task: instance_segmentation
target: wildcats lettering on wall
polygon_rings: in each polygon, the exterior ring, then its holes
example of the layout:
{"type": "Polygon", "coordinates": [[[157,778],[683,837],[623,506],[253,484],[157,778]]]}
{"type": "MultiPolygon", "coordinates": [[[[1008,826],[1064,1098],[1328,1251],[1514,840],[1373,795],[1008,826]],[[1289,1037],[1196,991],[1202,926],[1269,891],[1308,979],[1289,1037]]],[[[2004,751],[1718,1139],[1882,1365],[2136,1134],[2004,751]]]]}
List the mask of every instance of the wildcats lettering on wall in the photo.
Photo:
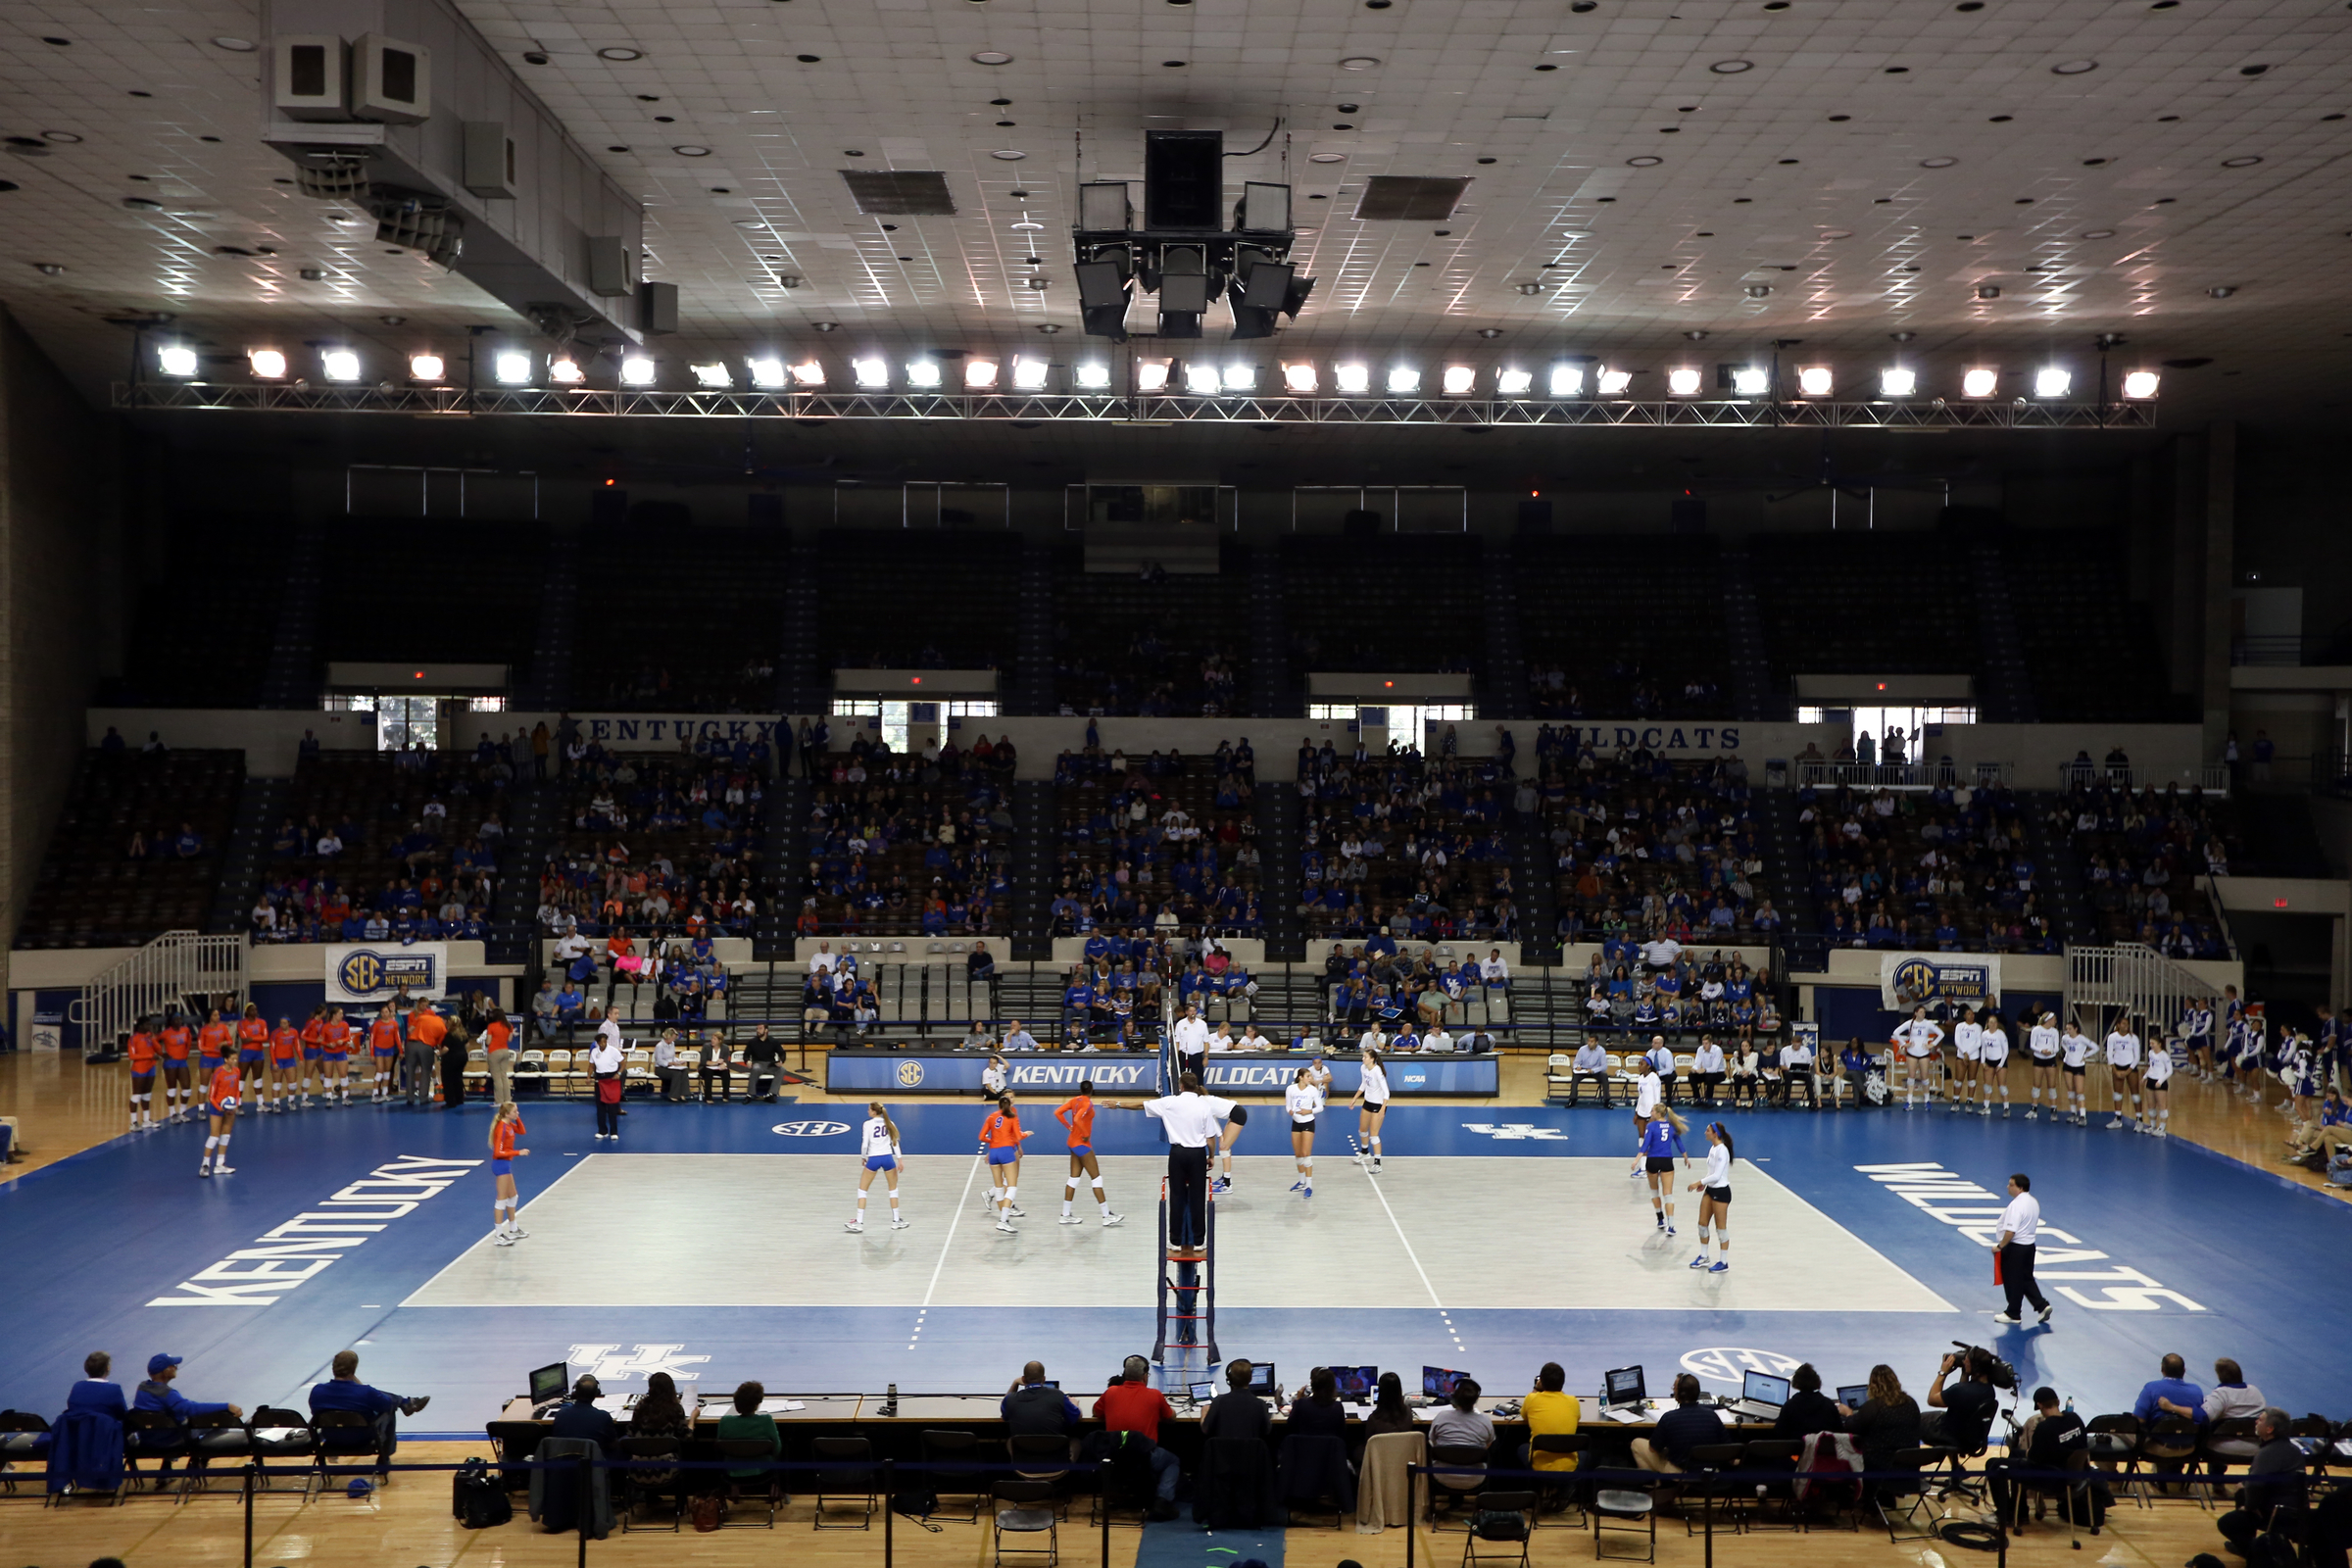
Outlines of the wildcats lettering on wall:
{"type": "Polygon", "coordinates": [[[329,946],[323,949],[326,999],[331,1003],[348,1004],[385,1002],[403,993],[413,999],[440,999],[446,995],[448,963],[446,943],[386,944],[329,946]]]}
{"type": "Polygon", "coordinates": [[[1982,1008],[1998,1004],[2001,959],[1996,956],[1957,956],[1948,954],[1889,953],[1882,956],[1882,1003],[1888,1009],[1906,1011],[1922,1004],[1982,1008]]]}
{"type": "Polygon", "coordinates": [[[1580,747],[1603,753],[1639,748],[1664,754],[1735,755],[1740,747],[1740,725],[1626,723],[1572,721],[1562,727],[1574,733],[1580,747]]]}

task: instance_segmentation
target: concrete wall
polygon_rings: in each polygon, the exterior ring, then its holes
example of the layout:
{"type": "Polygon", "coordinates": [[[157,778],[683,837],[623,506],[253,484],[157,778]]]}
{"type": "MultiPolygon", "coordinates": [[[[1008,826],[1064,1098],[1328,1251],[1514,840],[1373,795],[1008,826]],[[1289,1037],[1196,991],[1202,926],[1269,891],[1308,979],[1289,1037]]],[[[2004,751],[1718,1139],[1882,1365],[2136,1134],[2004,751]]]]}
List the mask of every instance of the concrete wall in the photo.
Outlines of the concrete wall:
{"type": "Polygon", "coordinates": [[[93,708],[86,710],[83,724],[84,744],[100,745],[109,727],[115,728],[135,749],[153,731],[171,748],[244,750],[248,776],[285,777],[294,774],[303,735],[314,733],[324,751],[373,751],[377,743],[372,713],[293,710],[93,708]]]}
{"type": "Polygon", "coordinates": [[[100,632],[96,587],[105,542],[115,535],[111,419],[88,408],[15,320],[0,310],[0,933],[11,948],[81,749],[84,704],[97,674],[100,632]]]}

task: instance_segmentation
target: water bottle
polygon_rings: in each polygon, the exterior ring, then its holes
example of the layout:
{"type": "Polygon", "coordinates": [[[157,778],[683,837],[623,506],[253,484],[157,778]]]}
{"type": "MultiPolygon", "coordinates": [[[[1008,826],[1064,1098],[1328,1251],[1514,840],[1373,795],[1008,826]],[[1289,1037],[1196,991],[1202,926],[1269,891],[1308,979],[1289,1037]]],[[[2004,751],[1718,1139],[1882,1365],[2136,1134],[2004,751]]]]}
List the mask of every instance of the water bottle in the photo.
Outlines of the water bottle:
{"type": "Polygon", "coordinates": [[[2072,1415],[2075,1409],[2074,1401],[2070,1396],[2066,1399],[2064,1406],[2065,1413],[2072,1415]]]}

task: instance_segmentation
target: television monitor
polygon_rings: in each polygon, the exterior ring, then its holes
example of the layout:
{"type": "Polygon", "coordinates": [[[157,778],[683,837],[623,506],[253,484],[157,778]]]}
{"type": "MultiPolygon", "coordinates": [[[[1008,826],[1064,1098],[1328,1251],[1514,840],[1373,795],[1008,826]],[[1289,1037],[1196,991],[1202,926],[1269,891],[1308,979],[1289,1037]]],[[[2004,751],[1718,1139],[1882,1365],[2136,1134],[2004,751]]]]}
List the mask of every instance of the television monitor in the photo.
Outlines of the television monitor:
{"type": "Polygon", "coordinates": [[[529,1397],[534,1405],[564,1398],[570,1383],[567,1363],[558,1362],[532,1370],[529,1374],[529,1397]]]}
{"type": "Polygon", "coordinates": [[[1375,1365],[1334,1366],[1330,1368],[1336,1380],[1340,1397],[1346,1402],[1358,1403],[1370,1402],[1376,1395],[1380,1369],[1375,1365]]]}
{"type": "Polygon", "coordinates": [[[1277,1387],[1275,1362],[1270,1361],[1252,1363],[1249,1392],[1258,1395],[1271,1395],[1277,1387]]]}
{"type": "Polygon", "coordinates": [[[1644,1369],[1641,1365],[1628,1368],[1613,1369],[1604,1373],[1604,1405],[1611,1407],[1638,1405],[1646,1399],[1644,1369]]]}
{"type": "Polygon", "coordinates": [[[1429,1398],[1451,1400],[1456,1385],[1469,1376],[1464,1372],[1425,1365],[1423,1369],[1422,1388],[1423,1394],[1429,1398]]]}

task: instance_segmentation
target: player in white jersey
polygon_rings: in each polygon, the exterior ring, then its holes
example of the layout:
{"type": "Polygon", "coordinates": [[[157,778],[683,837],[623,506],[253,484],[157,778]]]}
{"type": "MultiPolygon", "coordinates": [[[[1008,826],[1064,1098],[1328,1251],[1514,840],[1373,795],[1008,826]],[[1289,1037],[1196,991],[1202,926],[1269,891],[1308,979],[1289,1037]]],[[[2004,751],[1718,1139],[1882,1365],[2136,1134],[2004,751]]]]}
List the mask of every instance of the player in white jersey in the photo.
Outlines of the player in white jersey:
{"type": "Polygon", "coordinates": [[[2086,1126],[2086,1100],[2084,1086],[2087,1063],[2095,1045],[2089,1037],[2081,1033],[2076,1023],[2070,1020],[2060,1041],[2061,1067],[2065,1078],[2069,1119],[2077,1126],[2086,1126]]]}
{"type": "Polygon", "coordinates": [[[2043,1090],[2047,1090],[2054,1119],[2058,1116],[2060,1038],[2053,1013],[2043,1012],[2036,1019],[2028,1036],[2031,1072],[2029,1121],[2036,1120],[2043,1090]]]}
{"type": "Polygon", "coordinates": [[[1325,1102],[1324,1093],[1313,1082],[1310,1067],[1301,1066],[1285,1092],[1285,1107],[1289,1117],[1298,1179],[1291,1189],[1311,1200],[1313,1171],[1313,1142],[1317,1118],[1325,1102]]]}
{"type": "Polygon", "coordinates": [[[2214,1066],[2213,1052],[2214,1015],[2209,1004],[2200,999],[2192,1001],[2182,1015],[2180,1028],[2186,1052],[2191,1074],[2201,1081],[2212,1081],[2214,1066]]]}
{"type": "Polygon", "coordinates": [[[1914,1109],[1923,1088],[1932,1094],[1934,1062],[1945,1034],[1941,1026],[1927,1017],[1925,1005],[1915,1007],[1909,1020],[1897,1026],[1890,1037],[1895,1050],[1892,1064],[1901,1068],[1903,1075],[1902,1091],[1906,1110],[1914,1109]]]}
{"type": "Polygon", "coordinates": [[[1946,1113],[1958,1113],[1974,1102],[1981,1066],[1981,1049],[1984,1032],[1973,1008],[1963,1006],[1959,1021],[1953,1026],[1952,1037],[1958,1059],[1946,1087],[1946,1113]]]}
{"type": "Polygon", "coordinates": [[[2004,1119],[2011,1114],[2007,1065],[2010,1050],[2008,1034],[1997,1012],[1988,1011],[1984,1018],[1980,1053],[1981,1061],[1978,1085],[1979,1114],[1990,1117],[1993,1098],[1997,1090],[2004,1119]]]}
{"type": "Polygon", "coordinates": [[[2136,1126],[2141,1106],[2139,1083],[2142,1050],[2141,1038],[2130,1028],[2132,1019],[2128,1016],[2119,1019],[2116,1028],[2105,1039],[2104,1048],[2109,1073],[2113,1118],[2106,1130],[2123,1130],[2129,1125],[2136,1126]],[[2124,1109],[2127,1093],[2131,1102],[2131,1114],[2128,1119],[2124,1109]]]}
{"type": "Polygon", "coordinates": [[[1730,1175],[1736,1153],[1731,1133],[1722,1121],[1707,1124],[1708,1155],[1705,1176],[1690,1184],[1688,1190],[1702,1193],[1699,1204],[1699,1250],[1690,1267],[1715,1273],[1729,1271],[1729,1209],[1732,1197],[1730,1175]],[[1720,1245],[1720,1257],[1709,1258],[1709,1231],[1712,1226],[1720,1245]]]}
{"type": "Polygon", "coordinates": [[[908,1222],[902,1216],[899,1194],[900,1176],[904,1161],[899,1128],[880,1102],[870,1102],[860,1135],[861,1167],[858,1186],[856,1219],[845,1223],[845,1230],[859,1234],[863,1233],[868,1191],[877,1172],[886,1180],[893,1229],[906,1229],[908,1222]]]}
{"type": "Polygon", "coordinates": [[[2151,1043],[2144,1078],[2146,1108],[2139,1125],[2139,1132],[2160,1137],[2169,1137],[2169,1082],[2175,1070],[2172,1043],[2159,1040],[2151,1043]]]}

